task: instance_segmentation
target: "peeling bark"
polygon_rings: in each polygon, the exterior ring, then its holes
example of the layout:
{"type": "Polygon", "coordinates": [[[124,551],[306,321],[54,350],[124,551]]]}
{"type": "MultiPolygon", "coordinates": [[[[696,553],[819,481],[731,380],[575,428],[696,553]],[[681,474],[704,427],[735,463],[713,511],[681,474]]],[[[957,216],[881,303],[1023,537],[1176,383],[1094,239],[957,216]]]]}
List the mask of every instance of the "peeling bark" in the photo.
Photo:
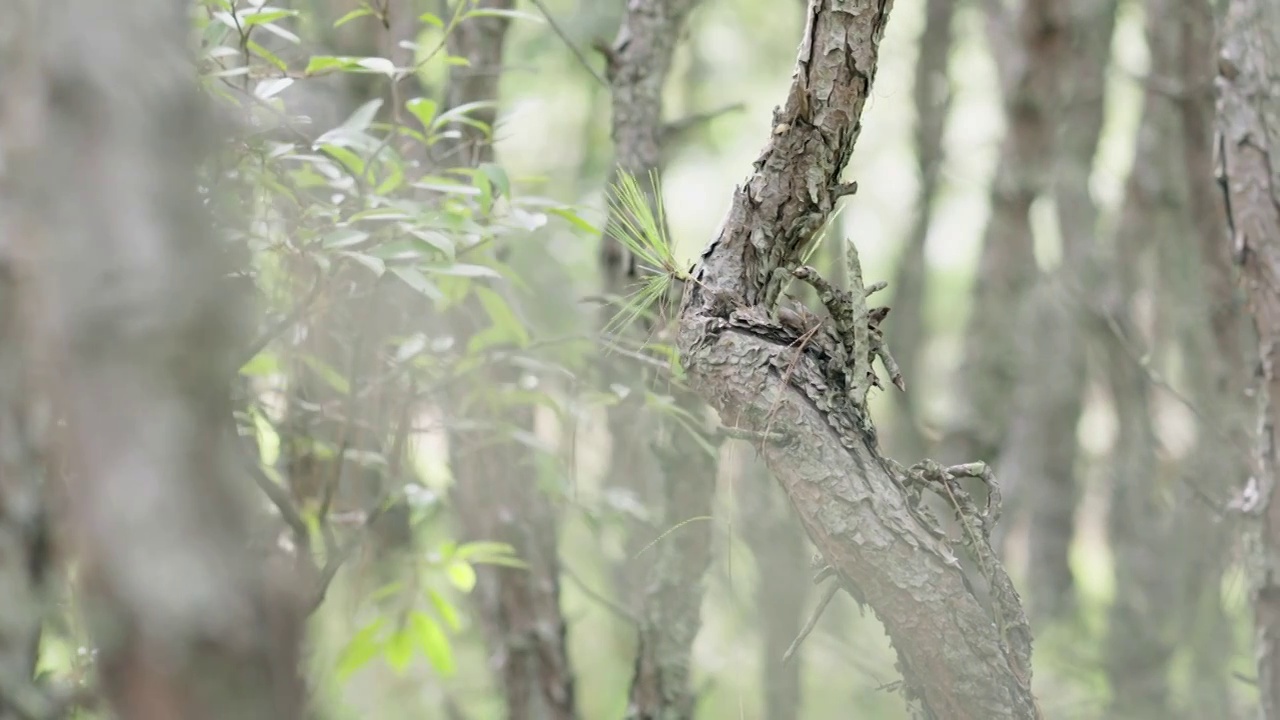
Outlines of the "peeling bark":
{"type": "Polygon", "coordinates": [[[1246,292],[1259,343],[1258,432],[1256,452],[1249,460],[1251,477],[1245,489],[1242,507],[1250,521],[1248,562],[1250,566],[1259,690],[1263,718],[1280,718],[1280,498],[1276,497],[1280,471],[1280,200],[1280,83],[1273,69],[1280,66],[1280,7],[1264,0],[1230,0],[1222,37],[1223,47],[1218,59],[1218,96],[1217,115],[1226,187],[1226,198],[1233,254],[1243,267],[1246,292]]]}
{"type": "MultiPolygon", "coordinates": [[[[937,537],[910,497],[911,474],[880,454],[866,410],[831,363],[831,345],[801,342],[798,332],[771,319],[775,271],[792,269],[844,190],[839,177],[851,154],[872,83],[890,4],[887,0],[814,0],[810,7],[795,73],[784,105],[775,112],[772,134],[746,182],[735,190],[728,213],[685,288],[679,340],[682,358],[698,391],[723,417],[761,434],[761,454],[791,500],[807,532],[845,587],[873,608],[895,645],[908,694],[930,718],[1040,718],[1031,692],[1030,635],[1015,591],[997,562],[988,562],[994,602],[986,608],[974,593],[949,544],[937,537]]],[[[973,545],[990,560],[990,546],[981,540],[973,545]]]]}
{"type": "Polygon", "coordinates": [[[101,686],[116,715],[133,719],[192,718],[292,719],[304,716],[304,687],[298,672],[301,598],[291,573],[265,567],[246,539],[256,536],[232,437],[226,430],[231,404],[227,380],[235,371],[242,326],[238,303],[226,295],[225,262],[196,189],[198,165],[215,132],[192,75],[187,6],[158,0],[105,4],[47,0],[12,4],[6,20],[25,41],[6,61],[6,91],[0,113],[5,143],[5,191],[24,231],[10,239],[17,276],[30,279],[19,304],[34,313],[23,342],[49,358],[56,404],[67,413],[70,514],[86,611],[98,647],[101,686]]]}

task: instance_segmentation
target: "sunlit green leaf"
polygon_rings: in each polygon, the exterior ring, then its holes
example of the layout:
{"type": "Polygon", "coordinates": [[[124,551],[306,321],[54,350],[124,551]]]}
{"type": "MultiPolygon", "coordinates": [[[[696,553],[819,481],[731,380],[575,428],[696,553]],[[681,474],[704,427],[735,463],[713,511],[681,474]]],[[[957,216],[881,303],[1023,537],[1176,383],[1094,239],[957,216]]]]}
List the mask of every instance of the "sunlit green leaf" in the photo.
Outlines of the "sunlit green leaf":
{"type": "Polygon", "coordinates": [[[262,8],[258,10],[249,12],[241,12],[241,18],[242,24],[250,26],[266,24],[287,17],[293,17],[299,14],[296,10],[262,8]]]}
{"type": "Polygon", "coordinates": [[[344,680],[364,666],[378,654],[382,647],[378,634],[382,626],[382,620],[375,620],[355,634],[341,651],[337,664],[336,671],[339,678],[344,680]]]}
{"type": "Polygon", "coordinates": [[[459,632],[462,626],[460,617],[456,608],[438,591],[434,589],[428,589],[428,596],[435,610],[451,631],[459,632]]]}
{"type": "Polygon", "coordinates": [[[451,646],[447,637],[435,619],[423,612],[413,612],[410,617],[410,625],[417,645],[436,671],[444,677],[451,677],[456,669],[451,646]]]}
{"type": "Polygon", "coordinates": [[[389,637],[383,649],[383,655],[388,665],[397,673],[403,673],[408,667],[413,657],[415,640],[410,626],[397,631],[389,637]]]}
{"type": "Polygon", "coordinates": [[[272,351],[261,351],[240,368],[239,374],[248,377],[261,377],[273,375],[280,373],[281,369],[278,357],[272,351]]]}
{"type": "Polygon", "coordinates": [[[253,54],[265,60],[282,72],[288,72],[288,67],[287,63],[272,52],[255,41],[249,40],[246,46],[253,54]]]}
{"type": "Polygon", "coordinates": [[[449,564],[446,569],[449,578],[453,585],[463,592],[468,593],[473,589],[476,583],[477,579],[475,571],[468,562],[458,561],[449,564]]]}

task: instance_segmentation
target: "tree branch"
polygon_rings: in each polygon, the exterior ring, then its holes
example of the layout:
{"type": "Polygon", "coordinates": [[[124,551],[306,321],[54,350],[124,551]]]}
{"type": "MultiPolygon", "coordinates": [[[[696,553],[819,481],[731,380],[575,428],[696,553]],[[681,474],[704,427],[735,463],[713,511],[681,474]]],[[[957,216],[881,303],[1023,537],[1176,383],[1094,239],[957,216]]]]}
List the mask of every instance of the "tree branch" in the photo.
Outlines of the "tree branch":
{"type": "MultiPolygon", "coordinates": [[[[1041,717],[1030,689],[1030,638],[1014,593],[1014,611],[980,601],[958,563],[953,546],[918,507],[918,497],[907,489],[914,482],[900,465],[880,455],[865,405],[854,404],[832,362],[836,347],[830,342],[797,343],[796,333],[775,322],[766,303],[780,270],[788,274],[835,206],[841,173],[851,155],[873,79],[890,3],[885,0],[812,0],[792,85],[753,173],[735,192],[727,215],[686,287],[678,341],[682,356],[697,391],[724,417],[733,417],[739,426],[764,431],[774,426],[794,432],[792,442],[763,444],[762,455],[789,496],[811,539],[844,584],[856,586],[885,625],[899,656],[907,697],[922,704],[925,716],[952,720],[1041,717]]],[[[1007,580],[997,562],[992,569],[1007,580]]]]}

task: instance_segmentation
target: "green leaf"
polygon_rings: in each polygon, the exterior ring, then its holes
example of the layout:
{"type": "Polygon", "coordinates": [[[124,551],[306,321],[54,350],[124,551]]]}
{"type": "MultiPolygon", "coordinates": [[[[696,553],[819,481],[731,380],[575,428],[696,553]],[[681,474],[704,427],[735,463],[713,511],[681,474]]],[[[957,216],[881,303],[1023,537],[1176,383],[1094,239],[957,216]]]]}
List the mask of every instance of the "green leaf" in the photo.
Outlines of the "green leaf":
{"type": "Polygon", "coordinates": [[[349,228],[343,228],[331,232],[324,236],[321,243],[322,247],[330,250],[345,248],[363,243],[370,237],[369,233],[349,228]]]}
{"type": "Polygon", "coordinates": [[[246,46],[252,53],[265,60],[282,72],[288,72],[288,67],[287,63],[276,55],[255,41],[249,40],[246,46]]]}
{"type": "Polygon", "coordinates": [[[264,350],[253,357],[240,368],[239,374],[248,377],[261,377],[273,375],[280,373],[281,369],[278,357],[273,352],[264,350]]]}
{"type": "Polygon", "coordinates": [[[374,72],[389,76],[393,76],[396,71],[396,67],[392,61],[386,58],[380,57],[365,57],[357,61],[356,65],[374,72]]]}
{"type": "Polygon", "coordinates": [[[424,655],[439,674],[445,677],[451,677],[456,669],[451,646],[447,637],[437,622],[426,613],[418,611],[411,614],[410,619],[410,625],[417,645],[424,655]]]}
{"type": "Polygon", "coordinates": [[[477,296],[495,328],[501,331],[503,335],[510,338],[519,347],[526,347],[530,341],[529,333],[506,300],[496,292],[489,288],[477,287],[475,291],[477,296]]]}
{"type": "Polygon", "coordinates": [[[418,270],[414,268],[404,267],[392,267],[390,271],[415,290],[434,300],[443,300],[444,296],[437,287],[418,270]]]}
{"type": "Polygon", "coordinates": [[[432,589],[428,589],[428,596],[432,603],[437,613],[451,630],[458,633],[462,627],[459,612],[439,591],[432,589]]]}
{"type": "Polygon", "coordinates": [[[334,22],[333,27],[337,28],[353,20],[363,17],[373,15],[373,11],[367,6],[350,11],[334,22]]]}
{"type": "Polygon", "coordinates": [[[406,109],[416,117],[425,129],[429,130],[432,122],[438,109],[438,103],[428,98],[422,97],[417,97],[407,101],[405,105],[406,109]]]}
{"type": "Polygon", "coordinates": [[[419,15],[418,19],[426,24],[433,26],[440,29],[444,29],[445,25],[441,18],[434,14],[429,12],[419,15]]]}
{"type": "Polygon", "coordinates": [[[510,183],[509,178],[504,169],[500,166],[494,163],[481,163],[478,170],[483,173],[496,190],[498,195],[505,197],[510,197],[510,183]]]}
{"type": "Polygon", "coordinates": [[[338,393],[345,395],[350,394],[350,386],[347,380],[343,375],[320,359],[310,355],[302,355],[301,360],[307,367],[318,375],[327,384],[338,393]]]}
{"type": "Polygon", "coordinates": [[[462,561],[457,561],[449,564],[446,569],[448,575],[450,580],[457,589],[465,593],[469,593],[475,586],[477,578],[474,568],[469,563],[462,561]]]}
{"type": "Polygon", "coordinates": [[[256,85],[253,90],[255,96],[263,100],[269,99],[287,88],[294,83],[294,79],[285,77],[286,78],[273,78],[264,80],[256,85]]]}
{"type": "Polygon", "coordinates": [[[537,23],[543,23],[546,21],[541,16],[531,13],[508,9],[492,8],[477,8],[467,12],[463,17],[465,18],[480,17],[501,17],[511,19],[518,19],[525,20],[537,23]]]}
{"type": "Polygon", "coordinates": [[[425,270],[437,274],[459,277],[478,278],[482,277],[499,279],[503,277],[495,270],[485,266],[462,263],[437,266],[426,266],[425,270]]]}
{"type": "Polygon", "coordinates": [[[342,123],[341,127],[346,130],[353,131],[363,131],[368,129],[372,124],[378,111],[383,103],[382,98],[375,98],[365,103],[355,110],[347,120],[342,123]]]}
{"type": "Polygon", "coordinates": [[[319,148],[325,153],[337,160],[353,175],[359,176],[363,174],[365,167],[364,160],[358,155],[350,150],[336,145],[328,144],[324,144],[319,148]]]}
{"type": "Polygon", "coordinates": [[[260,25],[273,22],[286,17],[293,17],[298,15],[300,11],[281,9],[269,9],[263,8],[261,9],[242,13],[241,20],[243,25],[251,26],[260,25]]]}
{"type": "Polygon", "coordinates": [[[385,263],[380,259],[363,253],[348,251],[340,251],[336,254],[346,257],[362,265],[379,277],[385,273],[386,269],[385,263]]]}
{"type": "Polygon", "coordinates": [[[377,655],[381,649],[378,633],[382,625],[382,620],[376,620],[355,634],[341,652],[338,659],[336,671],[340,680],[344,680],[365,665],[377,655]]]}
{"type": "Polygon", "coordinates": [[[393,634],[388,640],[383,650],[383,656],[389,665],[397,674],[401,674],[405,671],[412,660],[414,647],[414,638],[408,626],[393,634]]]}
{"type": "Polygon", "coordinates": [[[584,219],[571,209],[567,208],[551,208],[547,211],[565,220],[578,229],[589,235],[596,236],[601,234],[600,229],[584,219]]]}
{"type": "MultiPolygon", "coordinates": [[[[433,128],[441,126],[451,121],[461,121],[467,119],[467,113],[486,108],[498,108],[498,103],[494,101],[475,101],[457,106],[440,115],[433,123],[433,128]]],[[[481,127],[487,129],[487,125],[475,121],[471,121],[481,127]]]]}
{"type": "Polygon", "coordinates": [[[311,57],[305,71],[305,75],[311,75],[334,69],[344,69],[351,66],[356,59],[348,57],[318,55],[311,57]]]}

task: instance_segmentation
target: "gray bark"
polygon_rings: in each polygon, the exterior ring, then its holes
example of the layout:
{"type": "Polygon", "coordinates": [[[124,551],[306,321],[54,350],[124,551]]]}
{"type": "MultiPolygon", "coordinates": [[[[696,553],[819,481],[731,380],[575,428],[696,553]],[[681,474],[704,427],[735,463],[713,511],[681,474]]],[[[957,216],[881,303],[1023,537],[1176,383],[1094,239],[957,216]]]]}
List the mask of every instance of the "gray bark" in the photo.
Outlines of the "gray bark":
{"type": "Polygon", "coordinates": [[[1018,382],[1013,394],[1011,417],[998,465],[1002,476],[1018,480],[1005,488],[1006,509],[1011,516],[1024,508],[1030,516],[1027,576],[1032,620],[1054,620],[1070,614],[1074,606],[1074,578],[1068,561],[1078,500],[1076,431],[1082,408],[1086,362],[1082,320],[1088,266],[1095,243],[1097,212],[1088,187],[1104,116],[1105,75],[1109,62],[1116,7],[1115,0],[1072,3],[1066,31],[1071,49],[1064,63],[1061,118],[1055,126],[1058,142],[1051,183],[1063,247],[1061,264],[1027,295],[1028,310],[1017,341],[1018,382]]]}
{"type": "MultiPolygon", "coordinates": [[[[926,242],[933,218],[933,206],[939,187],[944,158],[943,139],[951,101],[951,84],[948,71],[953,37],[953,20],[956,4],[953,0],[929,0],[925,7],[925,25],[920,35],[913,87],[913,99],[916,116],[915,150],[920,186],[917,194],[914,221],[891,285],[893,296],[893,318],[887,330],[887,338],[893,348],[904,377],[914,377],[925,336],[923,305],[927,270],[925,258],[926,242]]],[[[895,423],[889,435],[896,453],[911,455],[922,453],[926,444],[918,426],[919,418],[918,393],[892,394],[895,402],[895,423]]],[[[832,247],[843,247],[843,243],[832,242],[832,247]]]]}
{"type": "Polygon", "coordinates": [[[35,313],[22,340],[50,364],[50,391],[68,423],[69,511],[86,614],[97,643],[102,690],[117,715],[130,718],[301,718],[305,697],[298,673],[300,592],[287,568],[266,568],[248,540],[256,535],[227,419],[231,411],[228,380],[236,371],[236,349],[243,347],[241,305],[226,294],[225,259],[197,192],[197,167],[215,130],[192,75],[187,5],[155,0],[113,5],[49,0],[9,4],[5,22],[16,43],[4,66],[6,90],[0,112],[7,207],[14,210],[20,232],[8,238],[10,264],[26,279],[19,305],[35,313]]]}
{"type": "MultiPolygon", "coordinates": [[[[703,403],[666,377],[613,358],[604,371],[609,381],[633,388],[627,400],[609,409],[609,424],[612,441],[608,482],[633,494],[647,508],[654,511],[655,524],[632,523],[626,530],[627,565],[620,574],[621,595],[632,598],[638,617],[636,657],[627,713],[627,718],[679,718],[692,716],[696,699],[691,683],[691,646],[701,626],[701,609],[706,573],[710,563],[712,523],[701,520],[682,525],[687,520],[711,515],[717,463],[690,434],[703,428],[686,429],[646,405],[644,398],[649,392],[672,393],[681,410],[698,419],[707,414],[703,403]],[[677,527],[676,532],[649,547],[640,559],[636,554],[660,534],[677,527]]],[[[636,0],[627,4],[617,38],[607,52],[606,76],[611,90],[615,172],[627,171],[644,187],[652,203],[658,190],[651,185],[651,174],[662,168],[665,135],[663,92],[669,76],[673,54],[697,0],[636,0]]],[[[600,258],[606,292],[619,297],[629,294],[648,272],[608,229],[602,239],[600,258]]],[[[642,322],[653,330],[650,341],[671,342],[669,315],[663,311],[655,320],[642,322]]]]}
{"type": "Polygon", "coordinates": [[[1017,383],[1019,350],[1017,346],[1018,314],[1037,278],[1029,212],[1034,201],[1052,188],[1058,113],[1063,106],[1071,24],[1068,4],[1052,0],[1023,0],[1016,15],[1006,17],[1003,11],[993,20],[1001,30],[991,33],[992,47],[1000,68],[1006,126],[991,192],[991,211],[983,242],[957,383],[959,389],[955,417],[942,446],[947,461],[966,459],[994,460],[1010,426],[1012,406],[1006,399],[1017,383]]]}
{"type": "MultiPolygon", "coordinates": [[[[539,484],[536,452],[511,435],[534,432],[533,407],[483,403],[475,405],[456,395],[452,407],[476,407],[463,418],[479,428],[450,433],[451,465],[456,481],[452,491],[464,541],[495,541],[509,543],[529,568],[480,567],[473,599],[509,718],[516,720],[569,720],[577,716],[575,677],[568,659],[567,624],[560,607],[559,523],[557,510],[539,484]]],[[[469,59],[468,67],[451,67],[443,111],[469,104],[496,101],[510,19],[502,16],[476,16],[461,21],[446,39],[449,54],[469,59]]],[[[437,143],[434,160],[443,167],[471,167],[494,159],[492,136],[497,110],[489,105],[467,113],[488,129],[458,123],[459,137],[437,143]]],[[[451,319],[454,331],[465,346],[466,338],[483,329],[484,311],[470,302],[451,319]]],[[[491,388],[513,388],[520,378],[520,369],[508,361],[496,360],[482,372],[491,388]]],[[[513,0],[480,0],[476,7],[510,11],[513,0]]],[[[476,385],[456,389],[460,393],[476,393],[476,385]]]]}
{"type": "Polygon", "coordinates": [[[1258,431],[1256,451],[1248,460],[1251,476],[1243,496],[1242,508],[1249,519],[1249,553],[1256,654],[1262,718],[1280,718],[1280,503],[1275,495],[1280,476],[1280,209],[1280,82],[1274,70],[1280,66],[1280,6],[1264,0],[1230,0],[1222,38],[1223,45],[1218,60],[1218,117],[1232,251],[1242,264],[1249,307],[1259,339],[1258,431]]]}
{"type": "Polygon", "coordinates": [[[746,182],[735,190],[728,213],[694,271],[682,304],[679,343],[685,365],[700,394],[725,418],[761,434],[762,455],[791,500],[806,531],[846,588],[858,594],[880,617],[897,651],[908,695],[928,718],[1040,718],[1031,690],[1030,635],[1015,591],[985,542],[972,543],[985,560],[985,579],[992,587],[993,605],[985,607],[971,588],[949,545],[936,537],[908,494],[910,474],[880,453],[865,409],[828,365],[830,346],[800,343],[797,331],[770,319],[774,270],[793,267],[815,232],[832,211],[841,189],[839,177],[853,150],[859,120],[870,91],[889,7],[885,0],[813,0],[787,100],[775,113],[771,135],[746,182]]]}

